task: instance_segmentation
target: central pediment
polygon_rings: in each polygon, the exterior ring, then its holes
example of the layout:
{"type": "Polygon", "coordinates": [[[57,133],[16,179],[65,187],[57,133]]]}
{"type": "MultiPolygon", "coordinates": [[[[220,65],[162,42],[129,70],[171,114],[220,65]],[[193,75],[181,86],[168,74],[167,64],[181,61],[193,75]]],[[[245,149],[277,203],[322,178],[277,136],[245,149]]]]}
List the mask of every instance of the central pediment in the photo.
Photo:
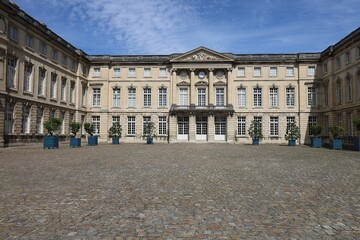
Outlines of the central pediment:
{"type": "Polygon", "coordinates": [[[180,55],[172,59],[171,62],[210,62],[216,62],[221,61],[219,62],[226,61],[233,61],[234,59],[228,56],[204,47],[200,47],[180,55]]]}

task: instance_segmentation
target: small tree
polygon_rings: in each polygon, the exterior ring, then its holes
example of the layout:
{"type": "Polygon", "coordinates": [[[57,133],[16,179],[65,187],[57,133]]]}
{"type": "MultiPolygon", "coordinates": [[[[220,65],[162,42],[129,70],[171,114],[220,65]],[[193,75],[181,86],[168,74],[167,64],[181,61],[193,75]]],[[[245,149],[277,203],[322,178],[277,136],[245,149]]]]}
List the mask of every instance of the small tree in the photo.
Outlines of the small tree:
{"type": "Polygon", "coordinates": [[[70,125],[70,130],[71,132],[74,136],[75,138],[76,136],[79,131],[81,127],[81,123],[77,122],[71,122],[70,125]]]}
{"type": "Polygon", "coordinates": [[[310,135],[313,135],[315,137],[319,137],[322,131],[322,127],[319,125],[314,125],[316,126],[311,126],[310,129],[310,135]]]}
{"type": "Polygon", "coordinates": [[[335,127],[332,127],[329,129],[332,134],[333,134],[333,138],[335,139],[339,139],[343,134],[344,132],[343,128],[338,126],[333,126],[335,127]]]}
{"type": "Polygon", "coordinates": [[[48,132],[51,136],[55,133],[54,132],[59,130],[62,122],[63,121],[59,118],[54,117],[52,118],[51,118],[45,122],[44,123],[43,125],[44,127],[48,132]]]}
{"type": "Polygon", "coordinates": [[[93,124],[91,123],[84,123],[84,128],[87,133],[91,136],[93,136],[94,131],[93,126],[93,124]]]}
{"type": "Polygon", "coordinates": [[[290,140],[296,140],[300,138],[300,130],[298,126],[297,127],[296,122],[293,122],[289,123],[286,129],[285,139],[289,141],[290,140]]]}
{"type": "Polygon", "coordinates": [[[121,138],[122,130],[122,128],[120,122],[116,121],[118,122],[114,122],[112,126],[108,131],[109,136],[110,138],[112,137],[116,137],[121,138]]]}
{"type": "Polygon", "coordinates": [[[263,137],[262,132],[262,125],[260,121],[253,120],[251,123],[251,124],[248,130],[248,134],[250,135],[252,139],[259,139],[263,137]]]}
{"type": "Polygon", "coordinates": [[[143,137],[146,138],[151,138],[156,137],[156,132],[155,123],[151,121],[149,121],[145,123],[144,128],[144,133],[143,137]]]}
{"type": "Polygon", "coordinates": [[[353,122],[354,127],[357,129],[359,136],[360,134],[360,118],[356,118],[358,119],[354,119],[353,122]]]}

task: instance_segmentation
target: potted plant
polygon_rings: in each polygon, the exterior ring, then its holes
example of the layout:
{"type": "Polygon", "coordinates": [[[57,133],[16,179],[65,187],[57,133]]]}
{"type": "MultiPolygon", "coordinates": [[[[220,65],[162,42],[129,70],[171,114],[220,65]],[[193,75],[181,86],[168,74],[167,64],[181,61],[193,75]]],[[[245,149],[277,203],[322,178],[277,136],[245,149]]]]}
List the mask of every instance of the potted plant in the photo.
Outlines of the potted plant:
{"type": "Polygon", "coordinates": [[[296,144],[296,140],[300,138],[300,130],[298,126],[297,127],[296,122],[290,122],[287,127],[286,130],[285,139],[288,140],[288,146],[295,146],[296,144]]]}
{"type": "Polygon", "coordinates": [[[88,145],[92,146],[93,145],[98,145],[98,136],[93,136],[94,131],[93,124],[89,123],[84,123],[84,127],[85,131],[91,136],[88,136],[88,145]]]}
{"type": "Polygon", "coordinates": [[[333,136],[333,138],[330,142],[330,145],[331,149],[337,149],[341,150],[342,148],[343,143],[341,137],[343,134],[343,130],[342,128],[338,126],[334,126],[329,129],[333,136]]]}
{"type": "Polygon", "coordinates": [[[53,118],[48,119],[43,125],[44,127],[47,131],[49,135],[44,137],[43,146],[43,148],[59,148],[59,139],[58,137],[53,135],[55,131],[58,131],[61,125],[62,121],[60,118],[53,117],[53,118]]]}
{"type": "Polygon", "coordinates": [[[77,138],[76,136],[79,131],[81,127],[81,123],[77,122],[71,122],[70,125],[70,132],[73,134],[70,139],[70,147],[81,147],[81,138],[77,138]]]}
{"type": "Polygon", "coordinates": [[[112,139],[112,144],[119,144],[119,138],[121,138],[122,130],[122,128],[120,122],[116,121],[118,122],[114,122],[112,126],[108,131],[110,139],[111,137],[112,139]]]}
{"type": "Polygon", "coordinates": [[[252,139],[252,145],[259,145],[259,139],[263,137],[262,132],[262,125],[260,121],[253,120],[248,130],[248,133],[252,139]]]}
{"type": "Polygon", "coordinates": [[[320,135],[322,131],[322,127],[320,125],[310,126],[310,135],[313,135],[310,137],[311,141],[311,147],[317,147],[321,148],[322,146],[322,137],[321,139],[320,135]]]}
{"type": "Polygon", "coordinates": [[[144,133],[143,138],[145,138],[148,145],[149,144],[153,144],[153,138],[156,137],[156,132],[155,123],[151,121],[149,121],[144,124],[144,133]]]}
{"type": "Polygon", "coordinates": [[[360,117],[358,118],[353,120],[353,124],[356,129],[358,132],[358,136],[354,136],[354,150],[359,151],[360,151],[360,117]]]}

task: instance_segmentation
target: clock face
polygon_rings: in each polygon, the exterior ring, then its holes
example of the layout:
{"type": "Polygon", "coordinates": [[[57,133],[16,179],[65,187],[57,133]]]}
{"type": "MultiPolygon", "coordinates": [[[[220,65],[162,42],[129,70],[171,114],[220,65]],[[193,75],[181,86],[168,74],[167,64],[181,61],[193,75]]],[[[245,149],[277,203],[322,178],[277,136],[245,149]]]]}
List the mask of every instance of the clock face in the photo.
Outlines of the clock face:
{"type": "Polygon", "coordinates": [[[219,78],[223,78],[224,76],[224,71],[220,70],[219,69],[216,73],[216,77],[219,78]]]}
{"type": "Polygon", "coordinates": [[[203,79],[206,75],[205,72],[201,71],[198,73],[199,78],[203,79]]]}
{"type": "Polygon", "coordinates": [[[186,70],[182,70],[180,73],[180,78],[183,79],[187,78],[188,74],[186,70]]]}

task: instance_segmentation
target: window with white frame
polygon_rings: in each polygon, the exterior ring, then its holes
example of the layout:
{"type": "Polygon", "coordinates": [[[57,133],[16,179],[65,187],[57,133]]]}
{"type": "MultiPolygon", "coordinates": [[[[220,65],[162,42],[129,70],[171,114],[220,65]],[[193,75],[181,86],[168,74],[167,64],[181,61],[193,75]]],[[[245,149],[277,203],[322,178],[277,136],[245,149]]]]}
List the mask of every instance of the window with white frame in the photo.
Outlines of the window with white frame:
{"type": "Polygon", "coordinates": [[[167,106],[167,89],[163,87],[162,87],[160,88],[159,89],[159,107],[163,107],[167,106]]]}
{"type": "Polygon", "coordinates": [[[17,42],[18,40],[18,31],[17,27],[16,27],[13,25],[9,25],[8,37],[12,40],[17,42]]]}
{"type": "Polygon", "coordinates": [[[324,106],[328,106],[329,104],[329,96],[328,85],[324,85],[323,87],[324,93],[324,106]]]}
{"type": "Polygon", "coordinates": [[[336,104],[341,104],[342,102],[342,84],[340,79],[339,78],[336,82],[336,104]]]}
{"type": "Polygon", "coordinates": [[[100,106],[101,93],[101,89],[99,88],[93,88],[93,106],[100,106]]]}
{"type": "Polygon", "coordinates": [[[43,127],[44,113],[43,115],[44,110],[43,108],[39,108],[37,109],[36,122],[36,133],[39,134],[43,133],[43,127]]]}
{"type": "Polygon", "coordinates": [[[143,89],[144,97],[144,107],[150,107],[151,105],[151,88],[145,88],[143,89]]]}
{"type": "Polygon", "coordinates": [[[13,106],[8,102],[7,101],[5,108],[5,126],[4,130],[5,134],[12,133],[13,131],[13,106]]]}
{"type": "Polygon", "coordinates": [[[342,114],[340,113],[338,114],[337,115],[337,125],[341,127],[343,125],[343,121],[342,114]]]}
{"type": "Polygon", "coordinates": [[[120,124],[120,116],[112,116],[112,127],[115,123],[119,122],[120,124]]]}
{"type": "Polygon", "coordinates": [[[22,120],[22,126],[21,133],[29,133],[30,131],[30,108],[26,106],[23,107],[22,120]]]}
{"type": "Polygon", "coordinates": [[[25,62],[24,67],[24,91],[27,92],[33,92],[31,91],[32,87],[32,79],[33,65],[31,63],[25,62]]]}
{"type": "Polygon", "coordinates": [[[58,60],[58,53],[56,49],[52,48],[51,54],[51,58],[52,60],[57,62],[58,60]]]}
{"type": "Polygon", "coordinates": [[[62,57],[62,65],[67,68],[68,64],[68,60],[67,56],[63,54],[62,57]]]}
{"type": "Polygon", "coordinates": [[[62,77],[61,80],[61,101],[66,102],[66,99],[67,95],[66,97],[67,83],[67,79],[64,77],[62,77]]]}
{"type": "Polygon", "coordinates": [[[159,116],[159,129],[158,131],[159,135],[166,135],[167,133],[167,121],[166,116],[159,116]]]}
{"type": "Polygon", "coordinates": [[[73,59],[71,59],[71,70],[75,70],[74,71],[76,70],[77,62],[73,59]]]}
{"type": "Polygon", "coordinates": [[[188,105],[188,88],[180,88],[179,91],[179,105],[181,106],[188,105]]]}
{"type": "Polygon", "coordinates": [[[246,135],[246,117],[244,116],[238,116],[238,120],[237,135],[244,136],[246,135]]]}
{"type": "Polygon", "coordinates": [[[345,63],[350,63],[351,61],[351,57],[350,52],[346,52],[345,55],[345,63]]]}
{"type": "Polygon", "coordinates": [[[144,77],[151,77],[151,68],[144,68],[144,77]]]}
{"type": "Polygon", "coordinates": [[[290,123],[295,123],[295,117],[291,116],[287,117],[286,118],[286,122],[287,126],[286,124],[287,128],[290,126],[290,123]]]}
{"type": "Polygon", "coordinates": [[[166,68],[159,68],[159,77],[166,77],[166,68]]]}
{"type": "Polygon", "coordinates": [[[39,68],[39,76],[38,91],[38,95],[41,96],[45,96],[46,82],[46,69],[44,68],[39,68]]]}
{"type": "Polygon", "coordinates": [[[128,125],[127,134],[130,135],[134,135],[136,134],[135,129],[135,116],[128,116],[127,123],[128,121],[127,127],[128,125]]]}
{"type": "Polygon", "coordinates": [[[289,66],[287,67],[286,68],[286,76],[289,76],[287,77],[291,76],[290,77],[293,76],[294,76],[294,67],[290,66],[289,66]]]}
{"type": "Polygon", "coordinates": [[[47,47],[46,43],[42,42],[40,42],[39,47],[39,53],[43,55],[44,56],[46,56],[47,52],[47,47]]]}
{"type": "Polygon", "coordinates": [[[101,75],[100,67],[97,67],[93,69],[93,77],[100,77],[101,75]]]}
{"type": "Polygon", "coordinates": [[[237,76],[240,77],[245,77],[245,67],[238,67],[237,76]]]}
{"type": "Polygon", "coordinates": [[[28,34],[26,34],[25,41],[25,46],[31,49],[33,49],[33,44],[34,40],[33,36],[32,36],[28,34]]]}
{"type": "Polygon", "coordinates": [[[95,134],[97,135],[100,134],[100,116],[92,116],[92,121],[94,133],[95,134]]]}
{"type": "Polygon", "coordinates": [[[262,117],[260,116],[254,116],[254,119],[253,120],[260,123],[261,128],[262,126],[262,117]]]}
{"type": "Polygon", "coordinates": [[[136,89],[134,88],[128,88],[128,107],[130,108],[134,108],[136,105],[136,89]]]}
{"type": "Polygon", "coordinates": [[[225,97],[224,88],[216,88],[216,106],[224,106],[225,104],[225,97]]]}
{"type": "Polygon", "coordinates": [[[121,77],[121,69],[119,68],[114,68],[113,77],[121,77]]]}
{"type": "Polygon", "coordinates": [[[347,101],[351,101],[352,99],[352,81],[350,77],[347,77],[346,80],[346,99],[347,101]]]}
{"type": "Polygon", "coordinates": [[[295,105],[295,89],[293,87],[290,87],[286,88],[286,106],[289,107],[294,107],[295,105]]]}
{"type": "Polygon", "coordinates": [[[276,77],[277,75],[277,67],[270,67],[269,76],[272,77],[276,77]]]}
{"type": "Polygon", "coordinates": [[[309,116],[308,119],[308,124],[309,134],[312,135],[314,134],[310,131],[311,127],[316,126],[317,124],[317,117],[315,116],[309,116]]]}
{"type": "Polygon", "coordinates": [[[279,97],[278,92],[278,88],[273,87],[271,88],[270,89],[270,96],[269,94],[270,100],[269,98],[270,102],[270,106],[271,108],[278,107],[278,103],[279,97]]]}
{"type": "Polygon", "coordinates": [[[7,87],[11,88],[15,88],[16,76],[17,59],[9,57],[7,60],[7,87]]]}
{"type": "Polygon", "coordinates": [[[246,107],[246,88],[242,87],[238,87],[237,90],[237,103],[239,108],[241,108],[246,107]]]}
{"type": "Polygon", "coordinates": [[[279,134],[279,117],[270,117],[270,136],[278,136],[279,134]]]}
{"type": "Polygon", "coordinates": [[[128,77],[136,77],[136,69],[134,68],[129,68],[128,77]]]}
{"type": "Polygon", "coordinates": [[[145,130],[146,126],[150,121],[151,123],[151,117],[149,116],[143,116],[143,134],[145,134],[145,130]]]}
{"type": "Polygon", "coordinates": [[[206,89],[204,88],[199,88],[197,89],[198,101],[198,106],[205,106],[206,104],[206,89]]]}
{"type": "Polygon", "coordinates": [[[51,78],[50,93],[50,98],[55,99],[57,98],[57,74],[53,72],[51,74],[51,78]]]}
{"type": "Polygon", "coordinates": [[[120,88],[113,88],[113,97],[112,106],[115,107],[120,107],[120,88]]]}
{"type": "Polygon", "coordinates": [[[258,87],[255,87],[253,90],[253,101],[254,107],[261,107],[262,105],[262,88],[258,87]]]}
{"type": "Polygon", "coordinates": [[[253,72],[253,76],[257,77],[260,76],[261,76],[261,67],[254,67],[253,72]]]}
{"type": "Polygon", "coordinates": [[[308,66],[307,75],[310,76],[315,76],[315,66],[308,66]]]}
{"type": "Polygon", "coordinates": [[[308,95],[307,93],[308,97],[308,106],[315,106],[317,105],[316,98],[316,88],[314,87],[308,87],[308,93],[307,91],[308,95]]]}
{"type": "Polygon", "coordinates": [[[75,83],[76,82],[72,81],[70,83],[70,103],[73,103],[71,104],[75,103],[75,83]]]}

